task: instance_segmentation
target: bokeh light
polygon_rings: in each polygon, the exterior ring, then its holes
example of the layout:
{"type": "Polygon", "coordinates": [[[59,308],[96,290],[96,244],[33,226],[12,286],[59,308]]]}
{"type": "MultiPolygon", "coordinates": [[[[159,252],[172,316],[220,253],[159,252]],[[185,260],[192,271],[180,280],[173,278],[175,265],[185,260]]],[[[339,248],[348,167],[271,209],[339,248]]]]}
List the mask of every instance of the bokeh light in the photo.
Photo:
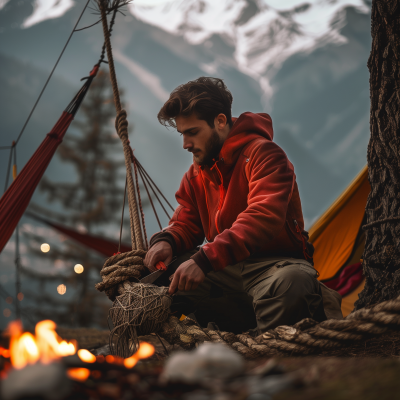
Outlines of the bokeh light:
{"type": "Polygon", "coordinates": [[[50,251],[50,245],[46,243],[43,243],[40,248],[42,252],[46,253],[50,251]]]}
{"type": "Polygon", "coordinates": [[[6,299],[6,303],[8,304],[12,304],[13,300],[11,296],[8,296],[6,299]]]}
{"type": "Polygon", "coordinates": [[[9,318],[11,315],[11,310],[7,308],[3,310],[3,315],[7,318],[9,318]]]}
{"type": "Polygon", "coordinates": [[[17,297],[19,301],[22,301],[24,299],[24,295],[21,291],[20,293],[18,293],[17,297]]]}
{"type": "Polygon", "coordinates": [[[74,267],[74,269],[75,273],[80,274],[84,271],[84,267],[80,264],[76,264],[74,267]]]}
{"type": "Polygon", "coordinates": [[[58,284],[57,291],[60,295],[64,295],[66,292],[66,286],[64,284],[60,284],[59,286],[58,284]]]}

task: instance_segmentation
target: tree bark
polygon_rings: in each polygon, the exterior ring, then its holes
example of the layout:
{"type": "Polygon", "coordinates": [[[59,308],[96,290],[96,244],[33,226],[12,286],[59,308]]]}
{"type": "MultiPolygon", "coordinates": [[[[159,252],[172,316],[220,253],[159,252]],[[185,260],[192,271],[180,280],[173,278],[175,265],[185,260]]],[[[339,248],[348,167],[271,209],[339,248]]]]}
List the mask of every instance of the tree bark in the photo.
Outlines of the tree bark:
{"type": "Polygon", "coordinates": [[[396,297],[400,294],[400,155],[400,0],[372,0],[372,48],[368,64],[370,75],[370,138],[367,155],[369,178],[371,190],[366,207],[366,242],[363,257],[363,268],[366,279],[365,287],[355,305],[357,309],[396,297]]]}

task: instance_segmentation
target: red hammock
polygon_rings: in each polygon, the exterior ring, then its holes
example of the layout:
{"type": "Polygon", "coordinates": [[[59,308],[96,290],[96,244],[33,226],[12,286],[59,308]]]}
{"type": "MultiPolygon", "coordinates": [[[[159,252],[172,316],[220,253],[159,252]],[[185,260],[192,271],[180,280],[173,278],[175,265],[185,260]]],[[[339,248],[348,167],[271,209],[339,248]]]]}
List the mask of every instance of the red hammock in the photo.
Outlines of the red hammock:
{"type": "MultiPolygon", "coordinates": [[[[72,229],[62,225],[51,222],[41,217],[35,215],[27,211],[26,215],[39,221],[51,227],[68,236],[80,244],[92,249],[108,257],[112,256],[114,253],[118,252],[118,242],[114,241],[95,235],[84,234],[72,229]]],[[[120,252],[128,252],[132,250],[131,246],[121,243],[120,252]]]]}
{"type": "Polygon", "coordinates": [[[29,203],[32,196],[36,188],[46,169],[80,106],[89,88],[92,81],[96,75],[99,67],[96,65],[91,72],[86,82],[71,102],[63,113],[61,117],[50,132],[46,136],[42,143],[1,198],[0,201],[0,253],[7,243],[29,203]]]}

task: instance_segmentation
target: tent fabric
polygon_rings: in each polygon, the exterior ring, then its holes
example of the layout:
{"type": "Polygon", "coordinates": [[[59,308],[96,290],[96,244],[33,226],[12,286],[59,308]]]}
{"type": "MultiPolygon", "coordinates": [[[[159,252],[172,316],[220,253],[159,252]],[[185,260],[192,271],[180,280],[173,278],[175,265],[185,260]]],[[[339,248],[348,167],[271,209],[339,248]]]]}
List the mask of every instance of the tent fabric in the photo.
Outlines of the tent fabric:
{"type": "Polygon", "coordinates": [[[310,241],[315,247],[314,259],[315,267],[319,271],[320,275],[319,279],[324,282],[335,277],[343,267],[359,261],[363,250],[363,246],[356,248],[362,233],[360,230],[364,216],[367,198],[370,191],[370,186],[367,177],[367,168],[366,166],[344,192],[309,230],[310,241]],[[361,251],[361,255],[357,254],[358,258],[354,262],[350,262],[353,258],[355,250],[361,251]]]}
{"type": "Polygon", "coordinates": [[[7,243],[27,207],[34,192],[37,186],[59,145],[62,141],[65,134],[81,104],[98,70],[98,66],[95,66],[91,72],[85,83],[80,90],[69,104],[51,131],[45,138],[39,147],[4,194],[0,199],[0,253],[7,243]]]}
{"type": "Polygon", "coordinates": [[[342,311],[344,317],[351,313],[352,312],[354,308],[354,304],[358,299],[358,294],[363,290],[365,283],[365,279],[363,279],[359,285],[359,286],[355,288],[352,292],[342,298],[342,303],[341,307],[342,311]]]}
{"type": "Polygon", "coordinates": [[[310,242],[315,246],[314,264],[320,275],[319,279],[327,286],[339,292],[343,296],[342,307],[343,315],[348,315],[354,307],[354,301],[358,299],[358,293],[362,290],[364,279],[360,260],[364,249],[365,235],[361,228],[365,214],[365,208],[370,189],[367,166],[366,165],[349,186],[309,230],[310,242]]]}
{"type": "MultiPolygon", "coordinates": [[[[54,223],[43,218],[35,215],[27,211],[26,215],[47,225],[66,235],[80,244],[92,249],[103,255],[109,257],[118,252],[118,242],[107,239],[97,235],[92,235],[81,233],[76,230],[70,228],[60,224],[54,223]]],[[[127,252],[131,251],[131,246],[121,243],[120,252],[127,252]]]]}
{"type": "Polygon", "coordinates": [[[326,286],[339,292],[342,297],[352,292],[355,288],[359,286],[360,282],[364,279],[363,276],[362,265],[360,261],[358,263],[344,267],[341,271],[339,276],[330,280],[324,282],[326,286]]]}

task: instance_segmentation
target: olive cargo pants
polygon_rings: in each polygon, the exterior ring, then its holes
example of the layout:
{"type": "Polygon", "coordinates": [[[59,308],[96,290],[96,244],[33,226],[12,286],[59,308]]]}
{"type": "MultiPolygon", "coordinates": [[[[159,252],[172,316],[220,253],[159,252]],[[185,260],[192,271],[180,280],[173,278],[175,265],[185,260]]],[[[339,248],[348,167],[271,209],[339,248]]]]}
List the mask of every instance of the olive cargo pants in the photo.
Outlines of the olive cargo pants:
{"type": "MultiPolygon", "coordinates": [[[[209,273],[202,284],[197,289],[187,292],[178,292],[174,297],[172,311],[179,317],[181,312],[186,315],[194,313],[199,323],[203,326],[207,326],[208,322],[214,322],[222,331],[241,332],[251,329],[256,328],[255,333],[259,334],[280,325],[292,325],[305,318],[312,318],[318,321],[326,320],[321,290],[321,285],[317,279],[317,273],[311,264],[302,259],[284,258],[251,257],[237,264],[228,266],[222,271],[209,273]]],[[[190,258],[196,251],[192,251],[179,257],[173,264],[178,265],[190,258]]],[[[339,308],[340,316],[340,301],[336,297],[334,307],[339,308]]],[[[324,287],[324,291],[331,289],[324,287]]]]}

